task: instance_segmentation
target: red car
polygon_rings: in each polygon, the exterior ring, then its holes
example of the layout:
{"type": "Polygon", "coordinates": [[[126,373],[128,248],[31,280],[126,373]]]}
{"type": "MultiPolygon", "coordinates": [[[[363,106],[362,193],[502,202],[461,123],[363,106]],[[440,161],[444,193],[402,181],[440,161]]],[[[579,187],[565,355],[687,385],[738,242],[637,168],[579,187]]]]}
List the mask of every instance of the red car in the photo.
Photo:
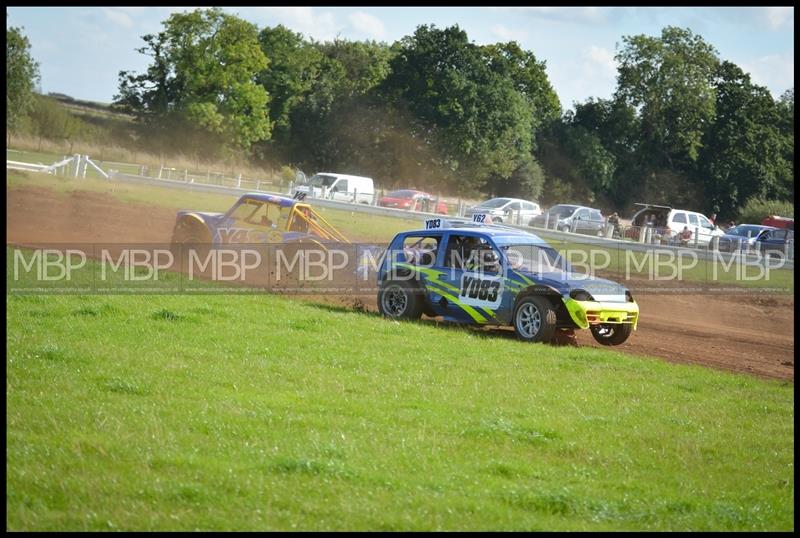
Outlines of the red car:
{"type": "Polygon", "coordinates": [[[794,230],[794,219],[792,218],[783,217],[772,215],[762,220],[762,225],[785,229],[794,230]]]}
{"type": "Polygon", "coordinates": [[[447,206],[443,201],[436,202],[435,198],[430,194],[425,192],[409,189],[404,189],[390,192],[380,199],[378,203],[380,207],[386,207],[402,209],[413,211],[432,212],[446,215],[448,213],[447,206]],[[434,204],[436,206],[434,211],[434,204]]]}

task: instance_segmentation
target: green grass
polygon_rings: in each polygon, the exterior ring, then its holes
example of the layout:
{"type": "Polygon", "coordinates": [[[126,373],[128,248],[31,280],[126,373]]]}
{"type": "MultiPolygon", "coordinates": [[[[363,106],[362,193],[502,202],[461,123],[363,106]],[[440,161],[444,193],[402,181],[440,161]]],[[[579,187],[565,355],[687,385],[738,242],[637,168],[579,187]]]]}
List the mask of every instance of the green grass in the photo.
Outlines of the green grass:
{"type": "Polygon", "coordinates": [[[7,296],[7,530],[168,530],[187,529],[262,530],[539,529],[574,530],[788,530],[794,528],[794,385],[596,349],[557,348],[430,322],[398,323],[346,309],[299,302],[271,295],[225,296],[11,296],[7,296]]]}

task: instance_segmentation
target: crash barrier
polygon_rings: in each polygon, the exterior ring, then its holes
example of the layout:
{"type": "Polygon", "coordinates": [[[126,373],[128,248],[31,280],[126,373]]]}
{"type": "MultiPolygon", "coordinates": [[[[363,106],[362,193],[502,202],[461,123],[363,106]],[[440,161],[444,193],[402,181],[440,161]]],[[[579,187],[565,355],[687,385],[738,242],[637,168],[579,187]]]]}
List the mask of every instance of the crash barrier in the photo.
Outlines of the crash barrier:
{"type": "MultiPolygon", "coordinates": [[[[525,223],[519,212],[514,212],[503,225],[536,232],[545,230],[548,236],[562,239],[591,236],[612,244],[619,244],[621,248],[634,249],[636,244],[642,246],[657,245],[711,252],[715,246],[710,240],[708,244],[698,241],[698,231],[693,231],[691,240],[687,242],[679,241],[665,233],[663,228],[629,226],[609,223],[607,219],[597,226],[585,227],[578,221],[574,221],[569,231],[557,230],[558,222],[546,218],[544,226],[531,226],[532,222],[525,223]]],[[[87,169],[92,169],[108,180],[152,185],[239,196],[245,193],[257,191],[282,196],[291,196],[291,188],[286,192],[279,189],[266,189],[274,184],[256,181],[255,188],[248,188],[246,182],[225,182],[221,184],[191,181],[191,176],[171,179],[162,169],[160,177],[118,172],[112,168],[107,173],[94,161],[87,156],[77,154],[49,166],[33,165],[25,170],[37,172],[56,173],[69,177],[86,177],[87,169]]],[[[312,203],[319,207],[408,219],[423,219],[427,217],[442,217],[438,214],[420,211],[413,212],[403,209],[381,207],[377,205],[319,198],[312,198],[312,203]]],[[[790,240],[783,247],[783,253],[788,260],[787,267],[793,268],[794,250],[794,241],[790,240]]],[[[457,214],[447,217],[457,219],[466,211],[466,203],[460,200],[457,214]]],[[[7,168],[12,168],[13,161],[7,161],[7,168]]]]}

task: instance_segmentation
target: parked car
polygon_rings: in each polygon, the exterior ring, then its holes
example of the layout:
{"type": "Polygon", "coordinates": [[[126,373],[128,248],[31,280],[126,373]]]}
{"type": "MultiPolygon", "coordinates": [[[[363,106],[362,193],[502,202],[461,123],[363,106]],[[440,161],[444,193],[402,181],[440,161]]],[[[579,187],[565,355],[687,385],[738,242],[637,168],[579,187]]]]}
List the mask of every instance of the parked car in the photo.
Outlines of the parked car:
{"type": "Polygon", "coordinates": [[[476,214],[485,214],[490,215],[493,223],[515,223],[513,222],[523,223],[527,222],[532,218],[541,214],[541,209],[538,203],[530,201],[513,198],[501,197],[488,200],[470,208],[465,213],[465,217],[470,219],[476,214]]]}
{"type": "Polygon", "coordinates": [[[662,243],[680,244],[677,238],[686,226],[691,233],[691,238],[688,244],[693,246],[696,242],[698,246],[708,246],[712,237],[725,235],[723,231],[712,223],[705,215],[697,212],[664,206],[648,204],[634,204],[643,207],[631,218],[632,226],[625,235],[638,240],[640,232],[647,227],[650,221],[655,239],[662,243]]]}
{"type": "Polygon", "coordinates": [[[746,252],[754,249],[755,244],[759,237],[772,230],[778,229],[770,226],[766,226],[749,224],[741,224],[727,229],[724,235],[720,236],[718,247],[720,251],[727,252],[734,252],[738,250],[746,252]]]}
{"type": "Polygon", "coordinates": [[[599,209],[570,204],[560,204],[550,207],[546,212],[541,215],[536,217],[529,222],[530,226],[554,229],[567,232],[598,234],[602,233],[605,225],[605,219],[599,209]]]}
{"type": "Polygon", "coordinates": [[[768,256],[773,254],[788,255],[788,245],[794,241],[794,231],[786,229],[774,229],[768,231],[760,236],[757,240],[757,247],[764,255],[768,256]]]}
{"type": "Polygon", "coordinates": [[[372,203],[374,192],[374,183],[372,178],[367,177],[325,172],[315,174],[305,183],[294,188],[291,194],[303,193],[312,198],[322,198],[368,204],[372,203]]]}
{"type": "Polygon", "coordinates": [[[774,216],[769,216],[764,219],[761,224],[767,226],[771,226],[776,228],[780,228],[792,230],[794,229],[794,218],[783,217],[772,215],[774,216]]]}
{"type": "Polygon", "coordinates": [[[378,205],[384,207],[404,209],[412,211],[431,212],[447,215],[447,205],[442,201],[436,203],[436,199],[430,194],[425,192],[411,189],[395,190],[388,193],[379,200],[378,205]]]}

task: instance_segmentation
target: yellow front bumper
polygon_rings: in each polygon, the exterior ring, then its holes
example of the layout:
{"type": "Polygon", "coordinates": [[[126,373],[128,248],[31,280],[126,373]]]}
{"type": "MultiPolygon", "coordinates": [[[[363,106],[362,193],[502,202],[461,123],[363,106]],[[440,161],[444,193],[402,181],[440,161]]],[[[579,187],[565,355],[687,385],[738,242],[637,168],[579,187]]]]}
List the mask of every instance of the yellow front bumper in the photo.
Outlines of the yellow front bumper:
{"type": "Polygon", "coordinates": [[[632,324],[635,331],[638,322],[639,312],[638,304],[634,302],[609,302],[587,301],[579,301],[569,298],[565,298],[564,303],[573,321],[582,329],[587,329],[591,324],[608,323],[625,323],[632,324]]]}

